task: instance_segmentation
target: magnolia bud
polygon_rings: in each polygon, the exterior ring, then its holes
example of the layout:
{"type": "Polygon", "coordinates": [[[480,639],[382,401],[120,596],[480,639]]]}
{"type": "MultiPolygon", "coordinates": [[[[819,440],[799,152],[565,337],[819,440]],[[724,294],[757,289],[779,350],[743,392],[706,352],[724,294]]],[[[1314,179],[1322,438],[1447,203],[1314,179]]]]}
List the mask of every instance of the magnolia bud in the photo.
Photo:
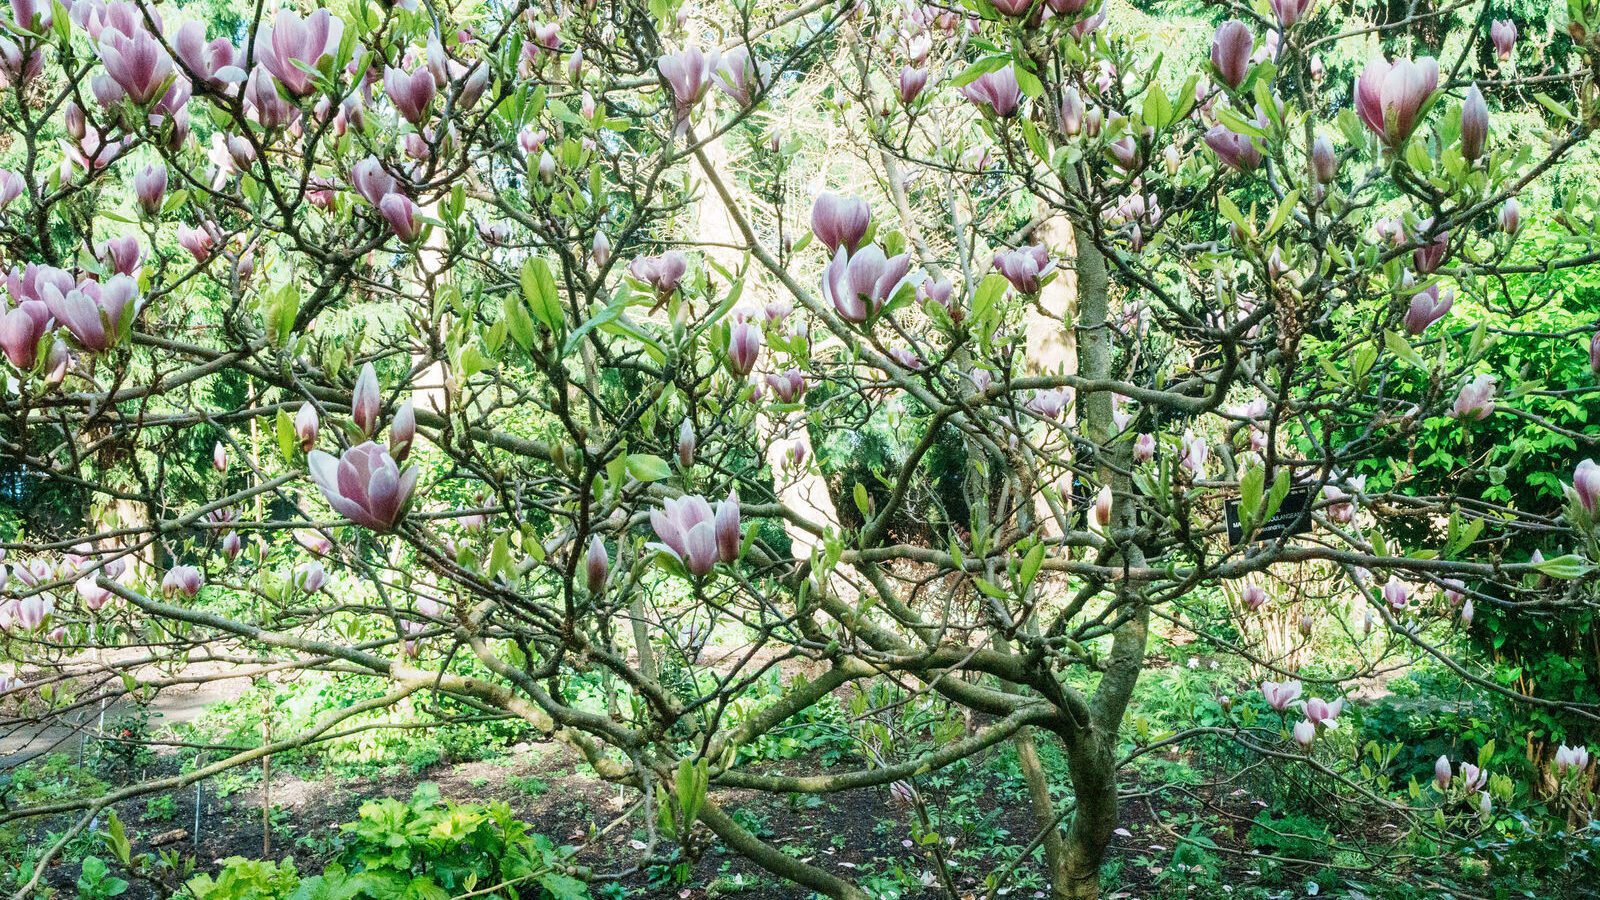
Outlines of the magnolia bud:
{"type": "Polygon", "coordinates": [[[742,542],[739,501],[736,493],[731,490],[726,500],[718,504],[714,519],[714,525],[718,559],[723,562],[733,562],[738,560],[742,542]]]}
{"type": "Polygon", "coordinates": [[[607,580],[609,567],[609,559],[604,545],[599,536],[595,535],[591,538],[586,557],[585,566],[588,589],[591,595],[598,595],[603,588],[607,580]]]}
{"type": "Polygon", "coordinates": [[[1314,724],[1308,720],[1302,720],[1293,727],[1293,737],[1295,742],[1304,748],[1310,748],[1315,738],[1316,732],[1314,724]]]}
{"type": "Polygon", "coordinates": [[[597,231],[594,237],[592,245],[592,259],[597,269],[604,269],[611,258],[611,246],[608,236],[602,231],[597,231]]]}
{"type": "Polygon", "coordinates": [[[223,538],[221,542],[221,549],[224,555],[231,561],[236,559],[242,550],[242,540],[238,534],[230,531],[223,538]]]}
{"type": "Polygon", "coordinates": [[[1102,485],[1096,497],[1092,511],[1094,523],[1102,528],[1108,527],[1112,519],[1114,497],[1110,485],[1102,485]]]}
{"type": "Polygon", "coordinates": [[[1434,767],[1434,784],[1441,793],[1447,790],[1453,778],[1453,772],[1451,764],[1447,756],[1441,755],[1436,760],[1434,767]]]}
{"type": "Polygon", "coordinates": [[[1061,129],[1067,136],[1076,136],[1082,130],[1084,121],[1085,107],[1080,94],[1075,87],[1068,87],[1064,93],[1060,106],[1061,129]]]}
{"type": "Polygon", "coordinates": [[[320,424],[319,416],[313,403],[307,402],[302,404],[297,412],[293,423],[295,432],[300,442],[303,451],[308,452],[314,447],[318,436],[320,424]]]}
{"type": "Polygon", "coordinates": [[[222,473],[226,473],[228,466],[228,459],[226,449],[222,443],[219,441],[214,444],[212,459],[212,463],[215,470],[222,473]]]}
{"type": "Polygon", "coordinates": [[[1475,83],[1467,89],[1461,112],[1461,150],[1463,157],[1470,161],[1476,161],[1483,153],[1488,135],[1489,123],[1489,116],[1484,97],[1475,83]]]}
{"type": "Polygon", "coordinates": [[[680,428],[677,445],[677,454],[681,469],[687,470],[693,466],[697,443],[695,433],[691,422],[686,417],[680,428]]]}
{"type": "Polygon", "coordinates": [[[163,166],[148,165],[135,176],[134,187],[136,199],[146,214],[153,216],[160,212],[168,182],[168,170],[163,166]]]}
{"type": "Polygon", "coordinates": [[[400,405],[391,424],[389,438],[389,452],[396,462],[403,462],[410,453],[416,434],[416,419],[412,400],[408,398],[400,405]]]}
{"type": "Polygon", "coordinates": [[[1520,205],[1515,197],[1508,199],[1501,207],[1498,217],[1498,226],[1501,231],[1509,235],[1516,235],[1520,230],[1520,205]]]}
{"type": "Polygon", "coordinates": [[[1318,136],[1314,142],[1311,153],[1311,162],[1313,174],[1317,181],[1324,184],[1332,182],[1337,175],[1338,163],[1338,158],[1330,140],[1325,136],[1318,136]]]}
{"type": "Polygon", "coordinates": [[[380,390],[375,371],[370,363],[362,365],[352,395],[352,417],[358,429],[366,436],[370,437],[376,433],[381,404],[380,390]]]}

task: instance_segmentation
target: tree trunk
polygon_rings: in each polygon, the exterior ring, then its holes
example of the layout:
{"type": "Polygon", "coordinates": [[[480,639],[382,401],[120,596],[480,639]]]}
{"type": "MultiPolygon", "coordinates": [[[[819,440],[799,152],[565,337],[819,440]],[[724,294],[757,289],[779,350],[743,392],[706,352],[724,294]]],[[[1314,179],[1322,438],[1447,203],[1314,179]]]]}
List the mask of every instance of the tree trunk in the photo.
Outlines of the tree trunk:
{"type": "Polygon", "coordinates": [[[1064,858],[1054,892],[1057,900],[1093,900],[1100,895],[1100,867],[1118,820],[1118,802],[1115,772],[1115,730],[1108,734],[1096,733],[1069,749],[1070,772],[1077,805],[1066,835],[1064,858]]]}

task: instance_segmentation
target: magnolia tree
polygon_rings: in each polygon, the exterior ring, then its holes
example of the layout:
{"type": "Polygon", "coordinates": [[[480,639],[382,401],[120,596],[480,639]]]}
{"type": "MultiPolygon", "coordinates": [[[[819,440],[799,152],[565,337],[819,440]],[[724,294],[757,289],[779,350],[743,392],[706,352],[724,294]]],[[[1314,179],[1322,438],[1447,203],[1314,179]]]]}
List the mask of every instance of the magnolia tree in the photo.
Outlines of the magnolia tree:
{"type": "MultiPolygon", "coordinates": [[[[782,853],[731,817],[725,793],[880,791],[920,808],[919,778],[1008,741],[1017,747],[1054,896],[1091,898],[1118,820],[1119,768],[1197,736],[1229,742],[1441,846],[1479,831],[1519,787],[1473,758],[1439,758],[1433,780],[1329,741],[1351,684],[1398,657],[1427,656],[1484,689],[1595,722],[1600,710],[1484,679],[1464,637],[1475,617],[1594,609],[1600,465],[1555,471],[1566,497],[1527,507],[1412,488],[1400,467],[1423,430],[1448,430],[1473,474],[1473,444],[1499,416],[1561,436],[1579,459],[1599,440],[1582,390],[1550,414],[1533,371],[1495,370],[1495,346],[1514,334],[1550,358],[1600,357],[1592,322],[1542,333],[1523,322],[1514,277],[1592,263],[1586,250],[1526,259],[1517,242],[1529,222],[1551,218],[1584,246],[1589,210],[1537,190],[1587,143],[1596,115],[1594,4],[1571,0],[1567,68],[1552,71],[1482,4],[1374,20],[1296,0],[1216,9],[1221,25],[1158,48],[1085,0],[975,0],[959,5],[827,2],[347,3],[338,11],[256,5],[231,32],[170,3],[14,0],[0,36],[6,171],[0,173],[5,278],[0,442],[18,480],[74,498],[52,527],[12,528],[0,577],[0,714],[17,730],[196,679],[184,665],[202,657],[260,677],[306,669],[381,683],[379,698],[160,781],[0,814],[0,821],[70,815],[46,862],[115,802],[336,736],[373,711],[424,696],[523,722],[579,751],[600,776],[633,791],[650,838],[640,864],[695,846],[697,825],[771,873],[837,899],[865,896],[847,871],[782,853]],[[754,770],[740,750],[831,695],[877,681],[954,725],[913,752],[885,739],[844,769],[754,770]],[[1155,627],[1194,631],[1259,677],[1210,723],[1161,734],[1121,727],[1155,627]],[[867,477],[843,477],[865,433],[887,434],[894,449],[867,477]],[[1036,748],[1057,744],[1071,783],[1053,784],[1036,748]],[[696,652],[711,637],[737,650],[698,670],[696,652]],[[777,695],[752,693],[775,670],[790,675],[777,695]]],[[[1588,751],[1574,741],[1551,764],[1572,791],[1588,781],[1588,751]]]]}

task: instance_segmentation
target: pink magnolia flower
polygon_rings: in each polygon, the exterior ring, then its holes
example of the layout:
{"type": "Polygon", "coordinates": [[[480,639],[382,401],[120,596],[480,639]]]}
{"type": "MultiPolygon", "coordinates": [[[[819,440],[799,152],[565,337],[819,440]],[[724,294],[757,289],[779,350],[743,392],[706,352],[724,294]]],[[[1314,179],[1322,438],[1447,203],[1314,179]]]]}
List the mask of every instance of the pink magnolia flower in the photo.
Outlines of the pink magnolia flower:
{"type": "Polygon", "coordinates": [[[1463,602],[1460,614],[1460,620],[1464,626],[1470,626],[1474,618],[1474,605],[1472,600],[1469,598],[1463,602]]]}
{"type": "Polygon", "coordinates": [[[747,321],[739,321],[730,328],[728,346],[728,361],[732,370],[740,376],[746,376],[753,370],[764,342],[761,330],[755,325],[747,321]]]}
{"type": "Polygon", "coordinates": [[[98,248],[96,255],[101,262],[116,273],[131,276],[137,274],[142,254],[137,238],[132,235],[124,235],[107,241],[98,248]]]}
{"type": "Polygon", "coordinates": [[[96,611],[104,607],[112,595],[110,590],[99,585],[97,581],[97,576],[91,573],[80,578],[75,584],[75,592],[89,610],[96,611]]]}
{"type": "Polygon", "coordinates": [[[53,12],[50,3],[42,3],[37,0],[10,0],[15,25],[23,31],[35,34],[41,33],[50,28],[53,23],[53,12]]]}
{"type": "Polygon", "coordinates": [[[1252,582],[1245,585],[1241,592],[1241,599],[1251,611],[1256,611],[1263,607],[1269,600],[1268,592],[1258,584],[1252,582]]]}
{"type": "Polygon", "coordinates": [[[309,452],[314,446],[317,440],[320,426],[320,418],[316,408],[310,401],[301,405],[293,420],[294,430],[304,452],[309,452]]]}
{"type": "Polygon", "coordinates": [[[241,553],[243,548],[242,541],[238,533],[231,531],[224,535],[221,544],[222,553],[231,561],[236,559],[241,553]]]}
{"type": "Polygon", "coordinates": [[[1314,141],[1310,156],[1314,176],[1319,183],[1324,184],[1331,183],[1337,175],[1339,163],[1338,156],[1330,140],[1325,135],[1319,135],[1314,141]]]}
{"type": "Polygon", "coordinates": [[[1157,442],[1154,435],[1149,433],[1141,433],[1136,438],[1133,451],[1133,458],[1136,463],[1143,463],[1150,462],[1154,458],[1157,442]]]}
{"type": "Polygon", "coordinates": [[[797,401],[804,395],[806,387],[806,381],[802,373],[796,368],[791,367],[784,372],[766,375],[765,380],[779,401],[783,403],[793,403],[797,401]]]}
{"type": "Polygon", "coordinates": [[[30,52],[24,52],[24,48],[16,42],[5,36],[0,36],[0,86],[8,88],[26,84],[39,76],[43,72],[44,56],[42,50],[35,49],[30,52]]]}
{"type": "Polygon", "coordinates": [[[149,215],[157,215],[160,211],[168,183],[168,171],[164,165],[147,165],[135,176],[134,185],[135,196],[142,209],[149,215]]]}
{"type": "Polygon", "coordinates": [[[747,47],[738,46],[722,54],[713,80],[718,88],[742,106],[749,106],[756,98],[757,93],[762,89],[766,80],[766,67],[752,57],[747,47]]]}
{"type": "Polygon", "coordinates": [[[1064,90],[1059,110],[1059,114],[1062,132],[1068,136],[1077,136],[1083,128],[1086,112],[1085,105],[1079,92],[1076,87],[1069,87],[1064,90]]]}
{"type": "Polygon", "coordinates": [[[1449,313],[1453,305],[1453,292],[1447,289],[1441,293],[1437,285],[1432,285],[1412,297],[1403,320],[1403,325],[1407,333],[1414,336],[1422,334],[1433,324],[1449,313]]]}
{"type": "Polygon", "coordinates": [[[431,72],[422,67],[411,73],[395,67],[387,67],[383,76],[385,94],[401,115],[413,125],[420,125],[426,120],[429,108],[437,92],[437,83],[431,72]]]}
{"type": "Polygon", "coordinates": [[[603,231],[597,231],[594,237],[591,248],[591,257],[596,268],[604,269],[610,260],[611,256],[611,246],[609,238],[603,231]]]}
{"type": "Polygon", "coordinates": [[[1010,118],[1018,112],[1023,96],[1013,67],[1008,65],[998,70],[985,73],[960,89],[961,94],[978,107],[987,111],[1000,118],[1010,118]]]}
{"type": "Polygon", "coordinates": [[[1285,29],[1290,28],[1310,14],[1317,0],[1271,0],[1271,5],[1279,25],[1285,29]]]}
{"type": "Polygon", "coordinates": [[[228,457],[226,448],[222,442],[218,441],[214,445],[212,456],[212,460],[213,468],[220,473],[226,473],[228,466],[228,457]]]}
{"type": "Polygon", "coordinates": [[[1204,141],[1223,163],[1240,172],[1252,172],[1260,165],[1264,157],[1251,138],[1234,132],[1223,125],[1215,125],[1204,134],[1204,141]]]}
{"type": "Polygon", "coordinates": [[[180,246],[191,254],[197,263],[202,263],[209,259],[217,239],[204,223],[199,227],[191,227],[185,223],[179,223],[177,230],[177,240],[180,246]]]}
{"type": "Polygon", "coordinates": [[[1469,383],[1462,387],[1453,405],[1452,414],[1455,418],[1480,420],[1489,416],[1494,408],[1495,378],[1490,375],[1478,375],[1469,383]]]}
{"type": "Polygon", "coordinates": [[[1055,263],[1045,246],[1036,244],[994,253],[993,266],[1019,293],[1032,294],[1039,292],[1042,279],[1055,271],[1055,263]]]}
{"type": "Polygon", "coordinates": [[[19,174],[10,170],[0,170],[0,209],[7,207],[20,196],[26,188],[25,182],[19,174]]]}
{"type": "Polygon", "coordinates": [[[341,43],[343,22],[324,7],[303,18],[291,9],[285,8],[279,11],[271,26],[262,28],[255,42],[257,58],[295,96],[304,96],[314,91],[313,77],[300,66],[318,69],[323,59],[335,53],[341,43]]]}
{"type": "Polygon", "coordinates": [[[628,266],[629,273],[633,278],[654,288],[660,297],[665,298],[675,292],[687,270],[687,258],[681,253],[674,250],[658,256],[636,257],[628,266]]]}
{"type": "Polygon", "coordinates": [[[674,96],[674,105],[678,123],[676,130],[679,134],[687,129],[689,113],[704,96],[712,81],[712,75],[717,67],[719,56],[717,50],[703,51],[693,46],[662,56],[657,61],[658,70],[666,81],[674,96]]]}
{"type": "Polygon", "coordinates": [[[848,253],[853,253],[858,248],[870,225],[871,215],[869,205],[860,198],[842,196],[829,192],[822,192],[814,202],[811,214],[811,225],[814,235],[834,254],[842,245],[848,253]]]}
{"type": "Polygon", "coordinates": [[[1058,419],[1071,403],[1074,397],[1072,390],[1066,386],[1057,389],[1037,391],[1026,404],[1026,408],[1031,412],[1042,417],[1053,420],[1058,419]]]}
{"type": "Polygon", "coordinates": [[[327,580],[327,574],[321,562],[316,560],[312,560],[298,565],[293,572],[292,581],[296,589],[307,594],[314,594],[321,590],[327,580]]]}
{"type": "Polygon", "coordinates": [[[45,305],[36,301],[28,301],[0,316],[0,350],[17,369],[25,371],[33,367],[38,357],[38,348],[47,330],[51,320],[45,305]]]}
{"type": "Polygon", "coordinates": [[[104,352],[116,344],[122,328],[136,308],[137,283],[127,275],[118,274],[103,282],[86,281],[64,294],[52,285],[46,300],[51,315],[71,333],[81,347],[91,352],[104,352]]]}
{"type": "Polygon", "coordinates": [[[1034,6],[1034,0],[991,0],[995,9],[1003,15],[1014,17],[1021,17],[1027,14],[1034,6]]]}
{"type": "Polygon", "coordinates": [[[1186,431],[1181,442],[1182,450],[1179,461],[1180,465],[1194,476],[1199,477],[1203,475],[1209,454],[1209,447],[1204,438],[1195,435],[1191,432],[1186,431]]]}
{"type": "Polygon", "coordinates": [[[1111,524],[1113,511],[1114,497],[1111,485],[1102,485],[1097,494],[1092,509],[1092,522],[1103,530],[1111,524]]]}
{"type": "Polygon", "coordinates": [[[921,358],[913,351],[907,348],[897,346],[889,349],[888,354],[899,366],[911,371],[918,371],[923,368],[924,364],[921,358]]]}
{"type": "Polygon", "coordinates": [[[162,594],[169,598],[176,597],[193,598],[198,595],[204,580],[202,574],[196,567],[188,565],[177,565],[165,572],[161,585],[162,594]]]}
{"type": "Polygon", "coordinates": [[[889,258],[876,244],[870,244],[849,256],[841,245],[822,275],[822,293],[841,318],[852,323],[862,323],[877,315],[909,278],[910,257],[906,252],[889,258]]]}
{"type": "MultiPolygon", "coordinates": [[[[1504,234],[1515,235],[1520,229],[1520,205],[1514,197],[1509,199],[1502,205],[1497,218],[1497,226],[1504,234]]],[[[1595,371],[1600,372],[1600,363],[1591,364],[1595,371]]],[[[1600,342],[1600,334],[1597,334],[1596,340],[1600,342]]],[[[1591,358],[1595,359],[1593,349],[1591,358]]]]}
{"type": "Polygon", "coordinates": [[[248,76],[243,99],[248,113],[259,125],[269,129],[287,126],[299,116],[299,110],[295,105],[283,98],[273,77],[262,65],[257,65],[248,76]]]}
{"type": "Polygon", "coordinates": [[[1356,111],[1360,120],[1390,148],[1396,148],[1408,139],[1418,123],[1418,114],[1437,88],[1438,74],[1437,62],[1430,56],[1419,60],[1399,59],[1391,63],[1380,58],[1369,62],[1357,80],[1355,88],[1356,111]]]}
{"type": "Polygon", "coordinates": [[[1316,725],[1332,728],[1336,724],[1335,719],[1343,708],[1343,699],[1336,699],[1330,703],[1320,698],[1312,698],[1306,702],[1305,712],[1307,720],[1316,725]]]}
{"type": "Polygon", "coordinates": [[[736,560],[740,542],[738,502],[735,495],[730,494],[729,499],[719,504],[715,512],[703,496],[692,495],[664,500],[663,509],[651,511],[651,525],[660,541],[649,546],[669,553],[681,561],[692,575],[703,576],[709,573],[717,562],[736,560]]]}
{"type": "Polygon", "coordinates": [[[392,193],[382,196],[378,205],[381,214],[397,238],[406,243],[412,243],[420,238],[423,224],[419,218],[419,208],[410,198],[398,193],[392,193]]]}
{"type": "Polygon", "coordinates": [[[1444,754],[1436,759],[1434,766],[1434,783],[1437,789],[1441,792],[1447,791],[1454,775],[1450,761],[1444,754]]]}
{"type": "Polygon", "coordinates": [[[161,43],[143,27],[136,27],[129,33],[113,29],[103,31],[99,44],[99,53],[109,76],[131,101],[140,106],[147,104],[164,93],[175,71],[174,63],[161,43]]]}
{"type": "Polygon", "coordinates": [[[1295,725],[1292,732],[1294,741],[1304,748],[1309,748],[1314,742],[1316,735],[1316,727],[1310,720],[1302,720],[1295,725]]]}
{"type": "Polygon", "coordinates": [[[380,532],[390,530],[404,514],[419,475],[414,467],[401,469],[385,448],[368,441],[348,450],[338,458],[317,449],[308,454],[311,476],[332,508],[358,525],[380,532]]]}
{"type": "Polygon", "coordinates": [[[1392,575],[1381,591],[1384,600],[1397,612],[1405,609],[1409,600],[1409,586],[1396,576],[1392,575]]]}
{"type": "Polygon", "coordinates": [[[205,38],[205,29],[202,23],[196,20],[188,20],[181,24],[172,40],[172,45],[182,63],[193,77],[204,84],[215,87],[244,80],[245,74],[240,66],[240,52],[226,37],[216,38],[208,43],[205,38]]]}
{"type": "Polygon", "coordinates": [[[1586,746],[1570,747],[1563,744],[1558,747],[1553,762],[1553,769],[1558,775],[1569,768],[1579,771],[1587,770],[1590,760],[1590,755],[1586,746]]]}
{"type": "Polygon", "coordinates": [[[1488,772],[1469,762],[1462,762],[1460,766],[1459,775],[1468,791],[1481,791],[1485,786],[1488,779],[1488,772]]]}
{"type": "Polygon", "coordinates": [[[355,164],[351,171],[351,182],[357,193],[374,206],[378,205],[384,196],[396,192],[398,188],[397,180],[383,168],[382,164],[376,157],[368,156],[355,164]]]}
{"type": "Polygon", "coordinates": [[[899,74],[899,96],[902,104],[910,106],[926,87],[929,77],[927,69],[909,66],[903,66],[899,74]]]}
{"type": "Polygon", "coordinates": [[[1248,26],[1239,20],[1228,20],[1217,26],[1212,42],[1210,58],[1221,80],[1231,88],[1238,88],[1248,73],[1253,42],[1253,36],[1248,26]]]}
{"type": "Polygon", "coordinates": [[[1270,707],[1276,711],[1282,712],[1288,709],[1291,704],[1301,696],[1302,684],[1296,680],[1287,680],[1282,682],[1263,681],[1260,688],[1264,698],[1270,707]]]}

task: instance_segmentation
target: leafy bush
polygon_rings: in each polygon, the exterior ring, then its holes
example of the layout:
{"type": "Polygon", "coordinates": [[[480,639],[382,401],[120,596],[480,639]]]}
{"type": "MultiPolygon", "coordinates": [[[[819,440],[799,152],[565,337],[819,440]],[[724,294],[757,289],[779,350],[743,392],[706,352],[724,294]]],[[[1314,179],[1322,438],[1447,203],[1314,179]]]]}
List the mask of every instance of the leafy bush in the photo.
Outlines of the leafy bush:
{"type": "Polygon", "coordinates": [[[226,860],[217,876],[199,875],[185,886],[197,900],[439,900],[479,891],[485,898],[538,898],[542,900],[586,900],[588,885],[572,874],[571,849],[555,847],[545,836],[532,832],[504,803],[479,804],[446,802],[432,783],[419,785],[409,802],[388,798],[364,803],[356,821],[342,826],[342,845],[320,876],[301,877],[291,859],[279,863],[235,857],[226,860]]]}

